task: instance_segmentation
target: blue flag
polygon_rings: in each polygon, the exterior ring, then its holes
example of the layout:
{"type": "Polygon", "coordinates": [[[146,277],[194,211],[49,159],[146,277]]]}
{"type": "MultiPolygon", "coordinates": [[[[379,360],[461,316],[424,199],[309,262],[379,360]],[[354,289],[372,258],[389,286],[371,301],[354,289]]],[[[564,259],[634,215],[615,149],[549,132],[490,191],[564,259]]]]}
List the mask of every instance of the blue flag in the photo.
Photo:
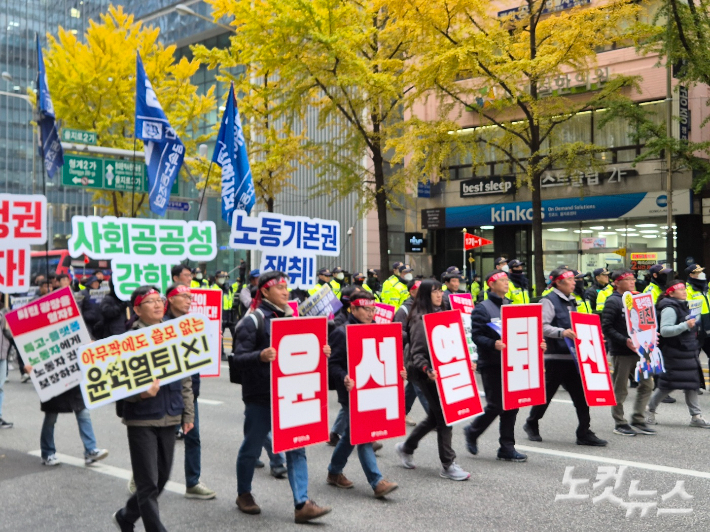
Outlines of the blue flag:
{"type": "Polygon", "coordinates": [[[136,83],[135,136],[144,141],[144,149],[148,175],[148,189],[150,210],[160,216],[164,216],[168,205],[171,189],[183,163],[184,155],[184,146],[169,123],[146,74],[139,54],[137,54],[136,83]]]}
{"type": "Polygon", "coordinates": [[[48,87],[45,67],[38,34],[36,40],[38,59],[38,78],[37,82],[38,92],[37,106],[38,116],[38,123],[40,135],[40,154],[44,159],[46,171],[50,179],[53,178],[57,170],[64,165],[63,152],[55,123],[55,115],[53,106],[48,87]]]}
{"type": "Polygon", "coordinates": [[[222,168],[222,186],[221,190],[222,206],[222,217],[231,227],[232,214],[235,209],[246,211],[248,215],[255,204],[255,193],[252,175],[248,159],[243,131],[232,84],[229,93],[212,160],[222,168]]]}

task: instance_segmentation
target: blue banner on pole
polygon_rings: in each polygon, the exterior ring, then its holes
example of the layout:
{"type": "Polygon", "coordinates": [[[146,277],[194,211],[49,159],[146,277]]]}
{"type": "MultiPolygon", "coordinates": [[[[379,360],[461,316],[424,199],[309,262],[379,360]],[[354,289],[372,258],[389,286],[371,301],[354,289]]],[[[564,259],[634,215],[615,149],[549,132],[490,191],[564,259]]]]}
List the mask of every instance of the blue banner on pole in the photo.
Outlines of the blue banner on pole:
{"type": "Polygon", "coordinates": [[[184,155],[184,146],[171,126],[146,75],[140,55],[137,53],[136,77],[135,136],[144,141],[145,163],[147,167],[149,203],[151,211],[161,216],[165,215],[169,201],[171,189],[183,163],[184,155]]]}
{"type": "Polygon", "coordinates": [[[64,164],[63,153],[55,122],[55,114],[47,82],[47,78],[38,34],[36,40],[38,59],[38,78],[37,82],[38,92],[37,106],[38,114],[38,122],[40,133],[40,154],[44,160],[47,174],[51,179],[57,171],[64,164]]]}
{"type": "Polygon", "coordinates": [[[233,210],[243,210],[250,213],[256,201],[253,180],[247,154],[246,146],[232,83],[228,96],[212,160],[222,168],[222,185],[221,189],[222,207],[222,218],[231,225],[233,210]]]}

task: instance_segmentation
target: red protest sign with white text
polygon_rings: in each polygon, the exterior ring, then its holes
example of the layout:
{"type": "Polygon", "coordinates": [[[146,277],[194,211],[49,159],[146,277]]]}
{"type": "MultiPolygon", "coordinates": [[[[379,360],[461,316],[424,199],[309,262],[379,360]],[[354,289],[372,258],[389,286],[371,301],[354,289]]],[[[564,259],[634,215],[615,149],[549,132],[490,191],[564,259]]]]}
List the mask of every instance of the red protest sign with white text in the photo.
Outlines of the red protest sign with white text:
{"type": "MultiPolygon", "coordinates": [[[[218,346],[222,346],[222,291],[215,289],[203,289],[191,288],[192,299],[189,313],[193,314],[197,313],[207,316],[214,331],[215,337],[219,338],[219,342],[218,346]]],[[[204,367],[199,373],[201,377],[219,377],[221,372],[221,347],[219,352],[213,356],[213,362],[209,365],[204,367]]]]}
{"type": "Polygon", "coordinates": [[[474,307],[472,299],[472,295],[469,293],[465,294],[449,293],[449,299],[451,306],[451,310],[457,310],[464,314],[470,315],[474,307]]]}
{"type": "Polygon", "coordinates": [[[540,347],[543,340],[542,325],[542,304],[530,304],[528,305],[505,305],[501,307],[502,335],[501,339],[506,346],[502,351],[502,366],[503,404],[504,410],[510,410],[526,406],[545,404],[546,400],[543,353],[540,347]]]}
{"type": "Polygon", "coordinates": [[[405,417],[404,382],[399,373],[403,366],[402,337],[402,323],[390,323],[388,324],[373,324],[351,325],[346,327],[348,362],[348,374],[356,384],[350,394],[349,408],[350,422],[350,440],[352,445],[368,443],[378,440],[406,435],[405,417]]]}
{"type": "Polygon", "coordinates": [[[376,309],[374,318],[374,322],[378,324],[384,324],[393,322],[395,311],[395,307],[392,305],[380,303],[376,303],[376,309]]]}
{"type": "Polygon", "coordinates": [[[436,383],[442,408],[447,425],[472,417],[482,412],[481,403],[473,373],[460,312],[456,310],[427,314],[423,316],[432,367],[437,373],[436,383]]]}
{"type": "Polygon", "coordinates": [[[570,312],[572,327],[576,335],[575,344],[577,355],[577,360],[586,400],[588,406],[615,406],[616,402],[611,380],[601,328],[599,315],[576,312],[570,312]]]}
{"type": "Polygon", "coordinates": [[[271,364],[271,413],[273,440],[273,452],[278,453],[324,442],[329,440],[327,359],[322,350],[327,343],[327,317],[305,317],[303,318],[284,318],[271,320],[271,345],[276,351],[276,358],[271,364]]]}
{"type": "Polygon", "coordinates": [[[31,245],[40,245],[47,242],[47,203],[45,195],[0,194],[0,290],[6,293],[13,293],[26,292],[30,287],[31,265],[31,245]]]}

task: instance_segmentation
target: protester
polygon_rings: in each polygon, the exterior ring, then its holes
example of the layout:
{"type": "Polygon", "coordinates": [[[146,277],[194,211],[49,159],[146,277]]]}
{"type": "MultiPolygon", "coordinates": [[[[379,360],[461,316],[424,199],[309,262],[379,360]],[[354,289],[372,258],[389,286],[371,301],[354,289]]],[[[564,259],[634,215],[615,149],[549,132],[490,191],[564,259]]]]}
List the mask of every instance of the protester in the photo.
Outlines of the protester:
{"type": "Polygon", "coordinates": [[[599,438],[590,429],[590,411],[585,399],[584,390],[577,364],[566,340],[573,341],[577,337],[572,328],[570,312],[578,311],[577,301],[573,292],[575,288],[575,271],[566,269],[556,269],[551,272],[552,284],[552,292],[541,299],[543,318],[543,334],[547,347],[544,357],[546,400],[545,404],[533,406],[523,428],[531,441],[542,442],[539,430],[539,422],[543,417],[557,390],[561,385],[568,392],[576,410],[578,425],[576,431],[576,444],[590,446],[606,446],[608,442],[599,438]]]}
{"type": "MultiPolygon", "coordinates": [[[[136,491],[128,500],[125,506],[113,514],[114,522],[122,532],[132,531],[136,522],[141,519],[147,532],[162,532],[167,530],[160,520],[158,498],[169,478],[172,466],[175,441],[175,426],[181,424],[185,434],[190,434],[194,420],[192,382],[190,377],[162,386],[159,380],[154,380],[149,389],[141,393],[122,399],[122,421],[127,427],[128,443],[136,491]]],[[[165,303],[157,289],[151,286],[141,286],[131,294],[131,304],[138,319],[133,326],[135,330],[159,324],[164,320],[165,303]]]]}
{"type": "Polygon", "coordinates": [[[444,275],[443,278],[444,285],[443,290],[442,305],[445,310],[451,310],[451,303],[449,297],[451,293],[459,293],[460,283],[462,279],[461,272],[455,267],[450,267],[444,275]]]}
{"type": "Polygon", "coordinates": [[[4,295],[0,293],[0,321],[0,328],[3,332],[0,336],[0,429],[7,429],[12,428],[14,424],[5,420],[2,414],[2,408],[4,396],[4,386],[8,373],[8,356],[10,347],[12,344],[12,335],[5,322],[5,317],[6,311],[4,308],[4,295]]]}
{"type": "Polygon", "coordinates": [[[634,370],[639,360],[639,356],[627,331],[623,300],[622,296],[625,292],[633,290],[635,282],[633,271],[626,269],[617,269],[611,275],[613,284],[615,288],[614,292],[606,299],[601,317],[601,324],[608,351],[612,358],[614,392],[617,404],[611,407],[612,415],[615,423],[614,434],[626,436],[634,436],[638,433],[649,435],[653,435],[657,432],[645,423],[645,410],[650,398],[653,387],[653,380],[640,373],[636,396],[633,407],[632,421],[630,426],[624,415],[624,402],[628,394],[628,377],[634,370]]]}
{"type": "MultiPolygon", "coordinates": [[[[270,363],[276,359],[276,351],[271,345],[271,319],[293,316],[293,312],[288,303],[287,275],[278,271],[270,271],[259,276],[258,291],[251,306],[255,319],[243,319],[237,328],[234,353],[235,361],[243,373],[242,397],[245,404],[244,437],[238,453],[236,468],[238,489],[237,506],[243,513],[256,514],[262,512],[252,495],[252,483],[254,467],[266,438],[271,429],[271,410],[270,363]]],[[[295,522],[304,523],[323,516],[332,510],[328,507],[321,507],[308,498],[308,473],[305,447],[286,452],[289,479],[295,506],[295,522]]],[[[330,356],[330,346],[324,346],[324,355],[330,356]]]]}
{"type": "Polygon", "coordinates": [[[63,288],[72,286],[71,285],[71,281],[70,277],[66,274],[59,274],[57,277],[58,284],[60,289],[63,288]]]}
{"type": "Polygon", "coordinates": [[[82,292],[83,297],[81,298],[80,309],[86,325],[89,332],[94,339],[100,338],[102,333],[103,325],[103,318],[100,309],[100,302],[94,296],[92,299],[91,290],[97,290],[100,286],[100,280],[95,276],[91,276],[83,283],[86,287],[82,292]]]}
{"type": "MultiPolygon", "coordinates": [[[[329,377],[338,394],[338,401],[344,411],[348,409],[349,401],[349,396],[354,387],[354,382],[348,374],[348,355],[347,350],[346,327],[355,324],[368,324],[373,322],[375,311],[375,299],[373,295],[361,289],[351,295],[348,311],[348,321],[334,330],[329,336],[329,344],[332,350],[332,354],[328,361],[329,377]]],[[[348,459],[355,447],[350,441],[350,429],[349,416],[344,416],[343,431],[331,457],[326,481],[330,485],[340,488],[349,489],[354,487],[353,482],[347,479],[343,472],[348,459]]],[[[362,468],[376,498],[382,498],[396,489],[399,485],[384,479],[378,467],[375,452],[371,443],[357,445],[358,455],[362,468]]]]}
{"type": "Polygon", "coordinates": [[[99,310],[102,317],[103,327],[97,339],[109,338],[108,337],[125,333],[127,329],[126,324],[128,317],[127,311],[129,307],[127,302],[120,300],[115,291],[115,286],[113,282],[113,277],[109,281],[109,292],[104,296],[99,305],[99,310]]]}
{"type": "Polygon", "coordinates": [[[439,456],[442,466],[439,474],[443,478],[460,481],[467,480],[471,475],[455,463],[456,454],[452,446],[452,428],[446,424],[435,383],[438,374],[433,370],[422,316],[441,311],[443,294],[440,282],[433,280],[426,280],[421,283],[411,312],[406,323],[410,341],[410,352],[405,364],[408,378],[420,386],[429,403],[429,410],[426,418],[415,427],[405,442],[397,444],[396,451],[404,467],[410,469],[415,468],[413,453],[417,448],[421,439],[433,430],[437,430],[437,440],[439,456]]]}
{"type": "Polygon", "coordinates": [[[700,347],[697,336],[696,319],[691,317],[687,302],[687,293],[685,283],[673,280],[658,299],[657,308],[659,315],[660,348],[663,355],[664,371],[659,377],[658,386],[651,396],[646,413],[646,423],[655,425],[657,408],[662,399],[673,390],[683,390],[691,417],[690,427],[710,428],[710,424],[703,418],[698,400],[698,388],[705,388],[705,381],[699,358],[700,347]]]}
{"type": "Polygon", "coordinates": [[[257,285],[260,274],[260,270],[256,269],[249,272],[248,277],[248,282],[240,284],[235,291],[235,294],[238,298],[238,303],[236,303],[236,317],[235,321],[237,322],[246,315],[247,312],[251,305],[252,299],[252,291],[257,285]]]}

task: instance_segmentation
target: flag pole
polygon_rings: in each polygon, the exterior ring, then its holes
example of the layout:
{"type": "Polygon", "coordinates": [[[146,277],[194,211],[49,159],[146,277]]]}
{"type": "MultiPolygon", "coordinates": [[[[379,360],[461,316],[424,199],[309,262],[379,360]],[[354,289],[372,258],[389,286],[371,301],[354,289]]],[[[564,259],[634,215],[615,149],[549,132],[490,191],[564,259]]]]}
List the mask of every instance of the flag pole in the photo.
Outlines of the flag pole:
{"type": "Polygon", "coordinates": [[[207,174],[204,187],[201,195],[199,207],[197,212],[197,216],[196,220],[200,221],[200,216],[204,201],[208,185],[212,167],[214,163],[211,160],[210,163],[207,174]]]}
{"type": "Polygon", "coordinates": [[[136,150],[137,140],[135,130],[135,123],[134,126],[134,142],[133,146],[132,179],[132,190],[131,205],[131,209],[130,218],[134,218],[134,210],[135,188],[135,177],[136,155],[136,150]]]}

